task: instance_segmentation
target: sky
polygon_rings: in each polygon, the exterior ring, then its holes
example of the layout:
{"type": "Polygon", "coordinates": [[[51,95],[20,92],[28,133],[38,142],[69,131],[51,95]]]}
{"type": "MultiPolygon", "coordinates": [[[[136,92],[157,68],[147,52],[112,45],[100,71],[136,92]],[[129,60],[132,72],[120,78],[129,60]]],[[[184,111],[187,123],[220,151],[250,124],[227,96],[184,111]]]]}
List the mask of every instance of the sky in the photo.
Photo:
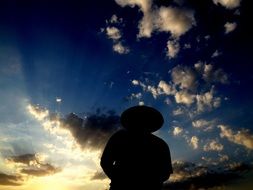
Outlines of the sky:
{"type": "Polygon", "coordinates": [[[145,105],[154,107],[163,114],[165,122],[162,128],[154,133],[168,143],[171,153],[174,172],[165,183],[163,189],[197,189],[233,189],[252,189],[253,167],[253,114],[252,87],[253,77],[252,30],[250,25],[252,16],[252,2],[248,0],[111,0],[104,1],[94,0],[50,0],[0,0],[0,183],[0,190],[49,190],[53,189],[68,190],[106,190],[110,182],[102,171],[99,164],[102,150],[110,136],[121,128],[119,120],[121,113],[129,107],[136,105],[145,105]]]}

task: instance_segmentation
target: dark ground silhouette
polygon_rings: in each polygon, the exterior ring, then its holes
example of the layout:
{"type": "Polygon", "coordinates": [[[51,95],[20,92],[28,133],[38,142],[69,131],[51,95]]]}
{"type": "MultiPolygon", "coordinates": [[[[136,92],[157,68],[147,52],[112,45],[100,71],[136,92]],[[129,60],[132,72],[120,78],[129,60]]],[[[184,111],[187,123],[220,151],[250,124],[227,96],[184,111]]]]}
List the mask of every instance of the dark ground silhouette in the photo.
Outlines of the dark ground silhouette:
{"type": "Polygon", "coordinates": [[[125,111],[121,116],[121,123],[125,128],[115,133],[109,140],[105,148],[101,158],[101,166],[106,174],[111,179],[110,190],[143,190],[161,190],[164,181],[168,179],[172,171],[170,152],[168,145],[161,139],[150,133],[162,127],[163,121],[163,116],[156,110],[146,106],[136,106],[125,111]]]}

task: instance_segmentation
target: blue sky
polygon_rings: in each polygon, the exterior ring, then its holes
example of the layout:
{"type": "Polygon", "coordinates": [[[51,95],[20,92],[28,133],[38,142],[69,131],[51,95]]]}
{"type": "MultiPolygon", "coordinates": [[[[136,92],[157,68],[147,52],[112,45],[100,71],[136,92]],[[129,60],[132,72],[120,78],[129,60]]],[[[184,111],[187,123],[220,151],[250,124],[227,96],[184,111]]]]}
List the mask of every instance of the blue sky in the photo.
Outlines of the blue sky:
{"type": "MultiPolygon", "coordinates": [[[[195,177],[183,172],[184,163],[190,162],[195,163],[195,171],[199,171],[199,164],[213,168],[220,166],[224,168],[221,173],[229,169],[241,174],[240,165],[245,164],[251,168],[253,143],[252,126],[252,79],[252,35],[250,27],[251,10],[252,4],[245,0],[210,0],[206,1],[180,0],[134,0],[82,1],[14,1],[0,2],[0,135],[0,157],[3,162],[0,166],[0,189],[6,189],[18,184],[17,189],[50,189],[55,185],[52,181],[75,179],[76,183],[64,183],[58,188],[87,189],[103,189],[108,183],[101,173],[98,163],[100,153],[106,140],[118,127],[117,119],[123,110],[136,104],[152,106],[161,111],[165,119],[164,127],[155,134],[163,138],[170,146],[173,160],[178,174],[171,178],[171,183],[180,182],[186,179],[195,177]],[[75,176],[75,168],[83,169],[87,173],[75,176]],[[90,140],[84,140],[75,133],[82,130],[82,137],[90,140]],[[86,124],[79,125],[72,123],[73,120],[86,124]],[[89,126],[87,130],[82,129],[83,125],[89,126]],[[104,126],[108,121],[112,126],[104,126]],[[48,187],[42,186],[47,181],[48,187]],[[97,179],[95,174],[101,174],[97,179]],[[70,157],[75,153],[77,157],[70,157]],[[31,173],[34,169],[38,173],[31,173]]],[[[222,184],[214,184],[214,188],[222,184]]]]}

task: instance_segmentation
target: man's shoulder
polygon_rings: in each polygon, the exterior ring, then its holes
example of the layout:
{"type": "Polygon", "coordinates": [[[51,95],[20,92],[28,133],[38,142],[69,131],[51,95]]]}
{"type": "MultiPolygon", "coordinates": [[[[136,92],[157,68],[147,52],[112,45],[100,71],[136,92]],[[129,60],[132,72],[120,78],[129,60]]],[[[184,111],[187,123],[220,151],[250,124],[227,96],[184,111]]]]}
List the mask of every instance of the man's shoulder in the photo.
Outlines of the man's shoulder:
{"type": "Polygon", "coordinates": [[[127,131],[125,129],[121,129],[112,134],[111,138],[113,139],[117,139],[125,137],[128,135],[127,131]]]}
{"type": "Polygon", "coordinates": [[[155,142],[160,145],[168,147],[168,144],[161,138],[153,134],[151,134],[151,136],[154,142],[155,142]]]}

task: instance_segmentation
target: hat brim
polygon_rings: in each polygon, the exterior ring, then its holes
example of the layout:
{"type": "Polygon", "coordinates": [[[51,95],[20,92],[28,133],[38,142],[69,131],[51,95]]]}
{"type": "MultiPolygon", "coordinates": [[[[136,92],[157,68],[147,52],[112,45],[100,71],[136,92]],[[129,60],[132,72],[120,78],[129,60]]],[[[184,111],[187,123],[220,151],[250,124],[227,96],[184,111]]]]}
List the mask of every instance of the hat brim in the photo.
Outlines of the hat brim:
{"type": "Polygon", "coordinates": [[[151,107],[145,106],[136,106],[129,108],[122,113],[121,116],[121,123],[123,127],[129,130],[141,131],[145,131],[152,132],[156,131],[161,128],[164,122],[164,120],[162,114],[157,110],[151,107]]]}

